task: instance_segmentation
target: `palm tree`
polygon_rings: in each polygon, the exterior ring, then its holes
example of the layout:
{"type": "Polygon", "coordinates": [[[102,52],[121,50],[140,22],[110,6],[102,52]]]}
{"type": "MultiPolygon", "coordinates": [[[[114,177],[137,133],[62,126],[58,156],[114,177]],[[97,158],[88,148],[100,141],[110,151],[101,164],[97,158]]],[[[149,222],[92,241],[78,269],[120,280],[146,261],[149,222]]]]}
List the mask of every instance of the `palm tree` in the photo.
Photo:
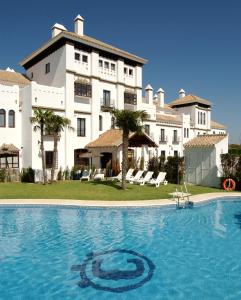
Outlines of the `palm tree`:
{"type": "Polygon", "coordinates": [[[42,162],[43,182],[45,185],[47,181],[46,172],[45,158],[44,145],[43,136],[44,138],[44,131],[46,126],[49,121],[49,120],[53,114],[53,113],[51,110],[38,108],[33,108],[34,116],[30,118],[30,122],[34,124],[35,124],[34,129],[34,131],[40,130],[40,147],[42,162]]]}
{"type": "Polygon", "coordinates": [[[123,156],[122,163],[122,189],[126,189],[126,176],[127,168],[128,152],[128,148],[129,142],[128,141],[130,132],[141,132],[143,128],[142,124],[141,123],[147,118],[147,114],[145,111],[141,111],[119,110],[115,110],[114,109],[113,114],[115,118],[115,125],[121,129],[123,130],[122,139],[123,142],[122,147],[123,156]]]}
{"type": "Polygon", "coordinates": [[[54,175],[57,164],[58,143],[61,133],[66,127],[73,128],[69,126],[70,124],[70,120],[66,118],[59,115],[53,114],[50,118],[48,123],[46,126],[46,131],[53,136],[54,141],[53,156],[53,162],[51,172],[51,182],[55,181],[54,180],[54,175]]]}

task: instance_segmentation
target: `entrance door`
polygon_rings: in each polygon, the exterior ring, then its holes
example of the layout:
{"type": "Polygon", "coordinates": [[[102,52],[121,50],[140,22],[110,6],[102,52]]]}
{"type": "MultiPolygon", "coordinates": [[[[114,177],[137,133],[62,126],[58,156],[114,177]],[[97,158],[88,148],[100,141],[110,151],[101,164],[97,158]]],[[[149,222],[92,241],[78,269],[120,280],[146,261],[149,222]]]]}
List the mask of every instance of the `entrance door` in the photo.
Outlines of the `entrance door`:
{"type": "Polygon", "coordinates": [[[100,163],[101,165],[101,169],[106,169],[108,163],[110,163],[110,167],[108,164],[108,167],[112,168],[112,153],[106,152],[102,152],[101,155],[100,163]]]}

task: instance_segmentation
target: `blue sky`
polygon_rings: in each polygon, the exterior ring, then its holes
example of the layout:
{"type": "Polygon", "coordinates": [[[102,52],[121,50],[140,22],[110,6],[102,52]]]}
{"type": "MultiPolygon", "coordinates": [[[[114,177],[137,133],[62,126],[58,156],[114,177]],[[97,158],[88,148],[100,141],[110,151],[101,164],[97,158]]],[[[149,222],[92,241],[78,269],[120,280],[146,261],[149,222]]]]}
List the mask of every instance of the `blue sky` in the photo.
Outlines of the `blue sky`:
{"type": "Polygon", "coordinates": [[[213,119],[227,125],[230,133],[231,142],[241,143],[241,19],[240,15],[241,7],[241,1],[237,0],[173,0],[159,1],[155,0],[143,1],[132,0],[112,1],[107,0],[101,1],[54,0],[48,1],[35,1],[24,0],[20,1],[2,1],[0,13],[0,69],[4,69],[9,66],[18,71],[23,71],[17,63],[51,37],[51,26],[57,22],[66,26],[68,30],[73,30],[73,20],[78,13],[84,17],[86,34],[121,48],[148,59],[149,63],[143,69],[143,87],[150,83],[156,91],[161,86],[165,91],[165,100],[168,102],[178,97],[178,91],[181,87],[186,91],[210,100],[213,104],[213,119]]]}

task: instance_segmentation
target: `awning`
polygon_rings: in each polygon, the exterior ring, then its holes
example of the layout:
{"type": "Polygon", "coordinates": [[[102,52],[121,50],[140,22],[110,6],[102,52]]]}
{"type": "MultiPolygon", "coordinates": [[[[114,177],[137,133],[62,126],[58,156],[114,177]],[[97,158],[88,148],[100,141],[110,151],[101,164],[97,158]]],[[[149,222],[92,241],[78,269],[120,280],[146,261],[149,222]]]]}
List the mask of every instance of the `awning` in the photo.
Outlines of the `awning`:
{"type": "Polygon", "coordinates": [[[15,146],[12,144],[3,144],[0,148],[0,154],[1,156],[5,156],[18,155],[19,153],[19,149],[15,146]]]}
{"type": "Polygon", "coordinates": [[[94,158],[104,156],[101,154],[94,154],[90,152],[87,152],[79,154],[79,157],[82,158],[94,158]]]}

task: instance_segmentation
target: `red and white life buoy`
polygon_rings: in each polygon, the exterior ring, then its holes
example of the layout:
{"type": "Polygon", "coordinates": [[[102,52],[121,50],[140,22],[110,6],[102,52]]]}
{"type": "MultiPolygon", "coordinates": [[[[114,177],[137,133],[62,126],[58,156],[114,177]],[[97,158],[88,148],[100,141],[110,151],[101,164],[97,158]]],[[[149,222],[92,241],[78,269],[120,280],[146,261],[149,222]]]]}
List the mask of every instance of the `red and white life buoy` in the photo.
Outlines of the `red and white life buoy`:
{"type": "Polygon", "coordinates": [[[230,179],[225,179],[223,182],[223,186],[224,190],[231,191],[235,190],[236,184],[234,180],[229,178],[230,179]]]}

